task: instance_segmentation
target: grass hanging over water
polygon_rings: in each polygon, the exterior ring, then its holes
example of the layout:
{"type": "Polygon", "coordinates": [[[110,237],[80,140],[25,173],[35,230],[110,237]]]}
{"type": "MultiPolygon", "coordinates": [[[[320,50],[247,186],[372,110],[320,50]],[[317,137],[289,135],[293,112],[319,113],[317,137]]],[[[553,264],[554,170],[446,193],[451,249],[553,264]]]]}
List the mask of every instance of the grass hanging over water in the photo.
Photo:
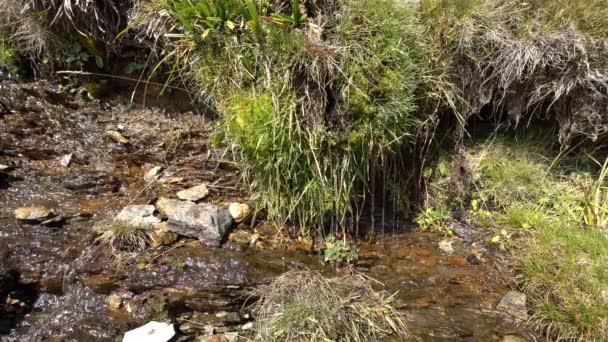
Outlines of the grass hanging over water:
{"type": "MultiPolygon", "coordinates": [[[[330,226],[339,229],[347,229],[356,214],[355,204],[362,201],[370,190],[369,181],[375,169],[379,173],[410,142],[417,123],[415,94],[421,81],[421,59],[425,49],[418,40],[419,28],[414,8],[389,0],[376,1],[362,0],[311,2],[294,7],[278,2],[219,1],[225,6],[211,17],[206,9],[212,3],[203,1],[195,4],[176,0],[156,0],[140,9],[142,18],[160,9],[162,20],[182,24],[169,34],[177,39],[168,41],[179,61],[179,67],[188,70],[188,79],[223,117],[225,124],[225,140],[242,159],[252,185],[260,193],[259,204],[273,216],[310,232],[330,226]],[[208,20],[191,21],[196,12],[208,20]]],[[[149,31],[154,25],[144,18],[141,30],[149,31]]]]}

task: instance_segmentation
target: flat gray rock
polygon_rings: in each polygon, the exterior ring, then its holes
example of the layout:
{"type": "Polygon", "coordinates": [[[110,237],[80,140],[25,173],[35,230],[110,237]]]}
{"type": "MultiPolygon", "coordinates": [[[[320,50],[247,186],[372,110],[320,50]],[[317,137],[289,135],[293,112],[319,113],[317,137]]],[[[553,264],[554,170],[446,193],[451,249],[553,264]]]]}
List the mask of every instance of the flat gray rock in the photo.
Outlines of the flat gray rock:
{"type": "Polygon", "coordinates": [[[206,203],[196,204],[192,202],[173,199],[161,198],[156,202],[156,207],[162,215],[168,217],[168,229],[178,234],[189,237],[198,239],[205,244],[215,246],[219,246],[222,240],[227,233],[232,223],[232,218],[229,212],[224,209],[211,204],[206,203]]]}
{"type": "Polygon", "coordinates": [[[202,199],[208,195],[209,191],[208,187],[204,184],[202,184],[186,189],[177,192],[177,196],[179,199],[191,201],[195,202],[202,199]]]}
{"type": "Polygon", "coordinates": [[[114,220],[128,223],[137,224],[147,224],[152,225],[160,222],[161,220],[153,215],[155,208],[153,205],[130,205],[123,208],[120,213],[116,216],[114,220]]]}

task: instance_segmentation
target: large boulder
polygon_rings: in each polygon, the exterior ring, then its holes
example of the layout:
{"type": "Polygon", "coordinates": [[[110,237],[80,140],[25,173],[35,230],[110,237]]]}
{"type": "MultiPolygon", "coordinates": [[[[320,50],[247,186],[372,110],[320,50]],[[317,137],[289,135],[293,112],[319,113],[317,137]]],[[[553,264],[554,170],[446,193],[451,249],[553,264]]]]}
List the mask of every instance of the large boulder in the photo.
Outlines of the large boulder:
{"type": "Polygon", "coordinates": [[[205,244],[213,246],[219,246],[232,224],[232,217],[228,211],[224,209],[211,204],[206,203],[196,204],[192,202],[173,199],[161,198],[156,203],[156,207],[160,213],[168,218],[168,229],[178,234],[189,237],[198,239],[205,244]]]}

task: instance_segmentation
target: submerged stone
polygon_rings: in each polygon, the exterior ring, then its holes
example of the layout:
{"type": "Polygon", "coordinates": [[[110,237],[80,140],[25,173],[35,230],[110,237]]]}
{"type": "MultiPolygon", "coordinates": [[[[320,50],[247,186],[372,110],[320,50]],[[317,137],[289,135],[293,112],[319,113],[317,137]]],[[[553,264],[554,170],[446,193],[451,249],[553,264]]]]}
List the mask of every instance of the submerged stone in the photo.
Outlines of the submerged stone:
{"type": "Polygon", "coordinates": [[[453,242],[452,241],[448,239],[441,240],[438,244],[439,249],[443,251],[444,253],[449,254],[450,254],[454,252],[454,248],[452,245],[453,242]]]}
{"type": "Polygon", "coordinates": [[[189,237],[198,239],[205,244],[215,246],[219,246],[222,240],[227,233],[232,223],[232,219],[228,211],[208,203],[196,204],[192,202],[164,198],[160,198],[156,203],[156,207],[162,215],[168,217],[168,229],[178,234],[189,237]]]}
{"type": "Polygon", "coordinates": [[[170,230],[167,222],[162,222],[155,225],[155,229],[152,233],[150,237],[152,246],[155,247],[162,245],[169,245],[173,243],[178,240],[178,235],[170,230]]]}
{"type": "Polygon", "coordinates": [[[131,141],[127,138],[121,133],[117,131],[112,130],[108,130],[106,133],[110,138],[116,142],[123,144],[127,144],[131,141]]]}
{"type": "Polygon", "coordinates": [[[191,201],[195,202],[202,199],[208,195],[209,191],[208,187],[204,184],[202,184],[186,189],[177,192],[177,196],[179,199],[191,201]]]}
{"type": "Polygon", "coordinates": [[[496,309],[506,313],[518,319],[524,320],[524,321],[528,319],[527,307],[526,305],[527,301],[527,297],[525,294],[518,291],[509,291],[501,300],[496,309]]]}
{"type": "Polygon", "coordinates": [[[55,215],[54,214],[53,211],[43,206],[35,205],[37,206],[22,207],[15,209],[14,214],[16,218],[20,220],[31,221],[36,221],[45,220],[55,215]]]}

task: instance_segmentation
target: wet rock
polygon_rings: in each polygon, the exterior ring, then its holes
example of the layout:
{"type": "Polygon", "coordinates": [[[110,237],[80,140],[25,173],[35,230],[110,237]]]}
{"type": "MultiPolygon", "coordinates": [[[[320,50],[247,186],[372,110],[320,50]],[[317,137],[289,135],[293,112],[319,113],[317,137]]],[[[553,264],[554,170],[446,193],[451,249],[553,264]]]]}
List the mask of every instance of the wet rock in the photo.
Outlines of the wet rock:
{"type": "Polygon", "coordinates": [[[503,297],[497,307],[497,309],[506,313],[515,318],[520,319],[524,321],[528,319],[527,306],[526,307],[527,300],[527,296],[519,291],[510,291],[503,297]]]}
{"type": "Polygon", "coordinates": [[[243,330],[252,330],[254,326],[254,323],[253,322],[249,322],[245,324],[240,328],[243,330]]]}
{"type": "Polygon", "coordinates": [[[127,138],[121,133],[117,131],[113,130],[108,130],[107,132],[106,130],[106,135],[116,142],[123,144],[127,144],[131,141],[127,138]]]}
{"type": "Polygon", "coordinates": [[[168,229],[178,234],[185,236],[199,239],[203,243],[214,246],[219,246],[222,240],[227,233],[232,223],[232,219],[228,211],[208,203],[197,204],[190,202],[164,198],[160,198],[156,203],[156,207],[162,215],[168,217],[168,229]]]}
{"type": "Polygon", "coordinates": [[[440,250],[447,254],[450,254],[454,252],[454,249],[452,245],[453,242],[452,241],[448,239],[444,239],[438,243],[438,246],[440,250]]]}
{"type": "Polygon", "coordinates": [[[502,342],[527,342],[527,339],[524,338],[516,335],[508,335],[503,337],[502,342]]]}
{"type": "Polygon", "coordinates": [[[229,235],[229,240],[237,243],[241,245],[247,245],[251,244],[253,239],[253,235],[252,233],[242,229],[239,229],[229,235]]]}
{"type": "Polygon", "coordinates": [[[477,265],[481,263],[481,261],[478,255],[472,253],[472,254],[467,255],[466,258],[467,262],[468,262],[473,265],[477,265]]]}
{"type": "Polygon", "coordinates": [[[228,209],[231,215],[235,222],[240,222],[247,218],[251,213],[251,209],[249,205],[245,204],[237,203],[236,202],[230,204],[228,209]]]}
{"type": "Polygon", "coordinates": [[[145,325],[136,329],[126,332],[122,341],[123,342],[166,342],[170,340],[175,334],[174,326],[171,324],[152,321],[145,325]]]}
{"type": "Polygon", "coordinates": [[[8,171],[10,168],[10,166],[4,164],[0,164],[0,172],[4,171],[8,171]]]}
{"type": "Polygon", "coordinates": [[[263,237],[273,237],[279,234],[279,229],[278,231],[277,227],[272,224],[268,223],[265,223],[260,225],[255,228],[256,233],[263,237]]]}
{"type": "Polygon", "coordinates": [[[215,317],[220,319],[221,322],[230,324],[231,323],[238,323],[242,320],[240,316],[237,312],[231,312],[221,311],[217,313],[216,312],[215,317]]]}
{"type": "Polygon", "coordinates": [[[167,222],[162,222],[156,225],[155,224],[155,229],[151,235],[151,243],[153,247],[157,247],[161,245],[168,245],[172,244],[177,241],[178,235],[170,230],[167,222]]]}
{"type": "Polygon", "coordinates": [[[144,181],[148,182],[152,182],[158,179],[163,171],[163,167],[161,166],[155,166],[147,172],[144,176],[144,181]]]}
{"type": "Polygon", "coordinates": [[[123,208],[120,213],[113,220],[136,225],[153,225],[161,222],[161,220],[153,215],[155,208],[153,205],[130,205],[123,208]]]}
{"type": "Polygon", "coordinates": [[[459,222],[452,222],[449,227],[452,232],[457,236],[461,238],[466,241],[471,241],[473,237],[473,230],[471,226],[465,223],[459,222]]]}
{"type": "Polygon", "coordinates": [[[59,159],[59,164],[64,167],[68,167],[70,165],[73,155],[72,153],[61,156],[59,159]]]}
{"type": "Polygon", "coordinates": [[[133,297],[133,293],[126,291],[122,292],[120,292],[114,293],[107,297],[106,302],[107,305],[109,310],[115,311],[119,310],[123,305],[123,303],[127,300],[132,298],[133,297]]]}
{"type": "Polygon", "coordinates": [[[53,211],[43,206],[36,205],[34,206],[26,207],[22,207],[15,209],[14,214],[17,219],[27,221],[39,221],[48,219],[54,215],[53,211]]]}
{"type": "Polygon", "coordinates": [[[92,173],[90,174],[80,174],[75,176],[77,177],[70,179],[62,179],[63,187],[70,190],[82,193],[97,194],[104,192],[112,192],[117,190],[120,186],[120,182],[116,177],[102,173],[92,173]]]}
{"type": "Polygon", "coordinates": [[[201,184],[196,186],[186,189],[177,192],[177,196],[179,199],[186,200],[194,202],[201,200],[209,194],[209,189],[205,184],[201,184]]]}

